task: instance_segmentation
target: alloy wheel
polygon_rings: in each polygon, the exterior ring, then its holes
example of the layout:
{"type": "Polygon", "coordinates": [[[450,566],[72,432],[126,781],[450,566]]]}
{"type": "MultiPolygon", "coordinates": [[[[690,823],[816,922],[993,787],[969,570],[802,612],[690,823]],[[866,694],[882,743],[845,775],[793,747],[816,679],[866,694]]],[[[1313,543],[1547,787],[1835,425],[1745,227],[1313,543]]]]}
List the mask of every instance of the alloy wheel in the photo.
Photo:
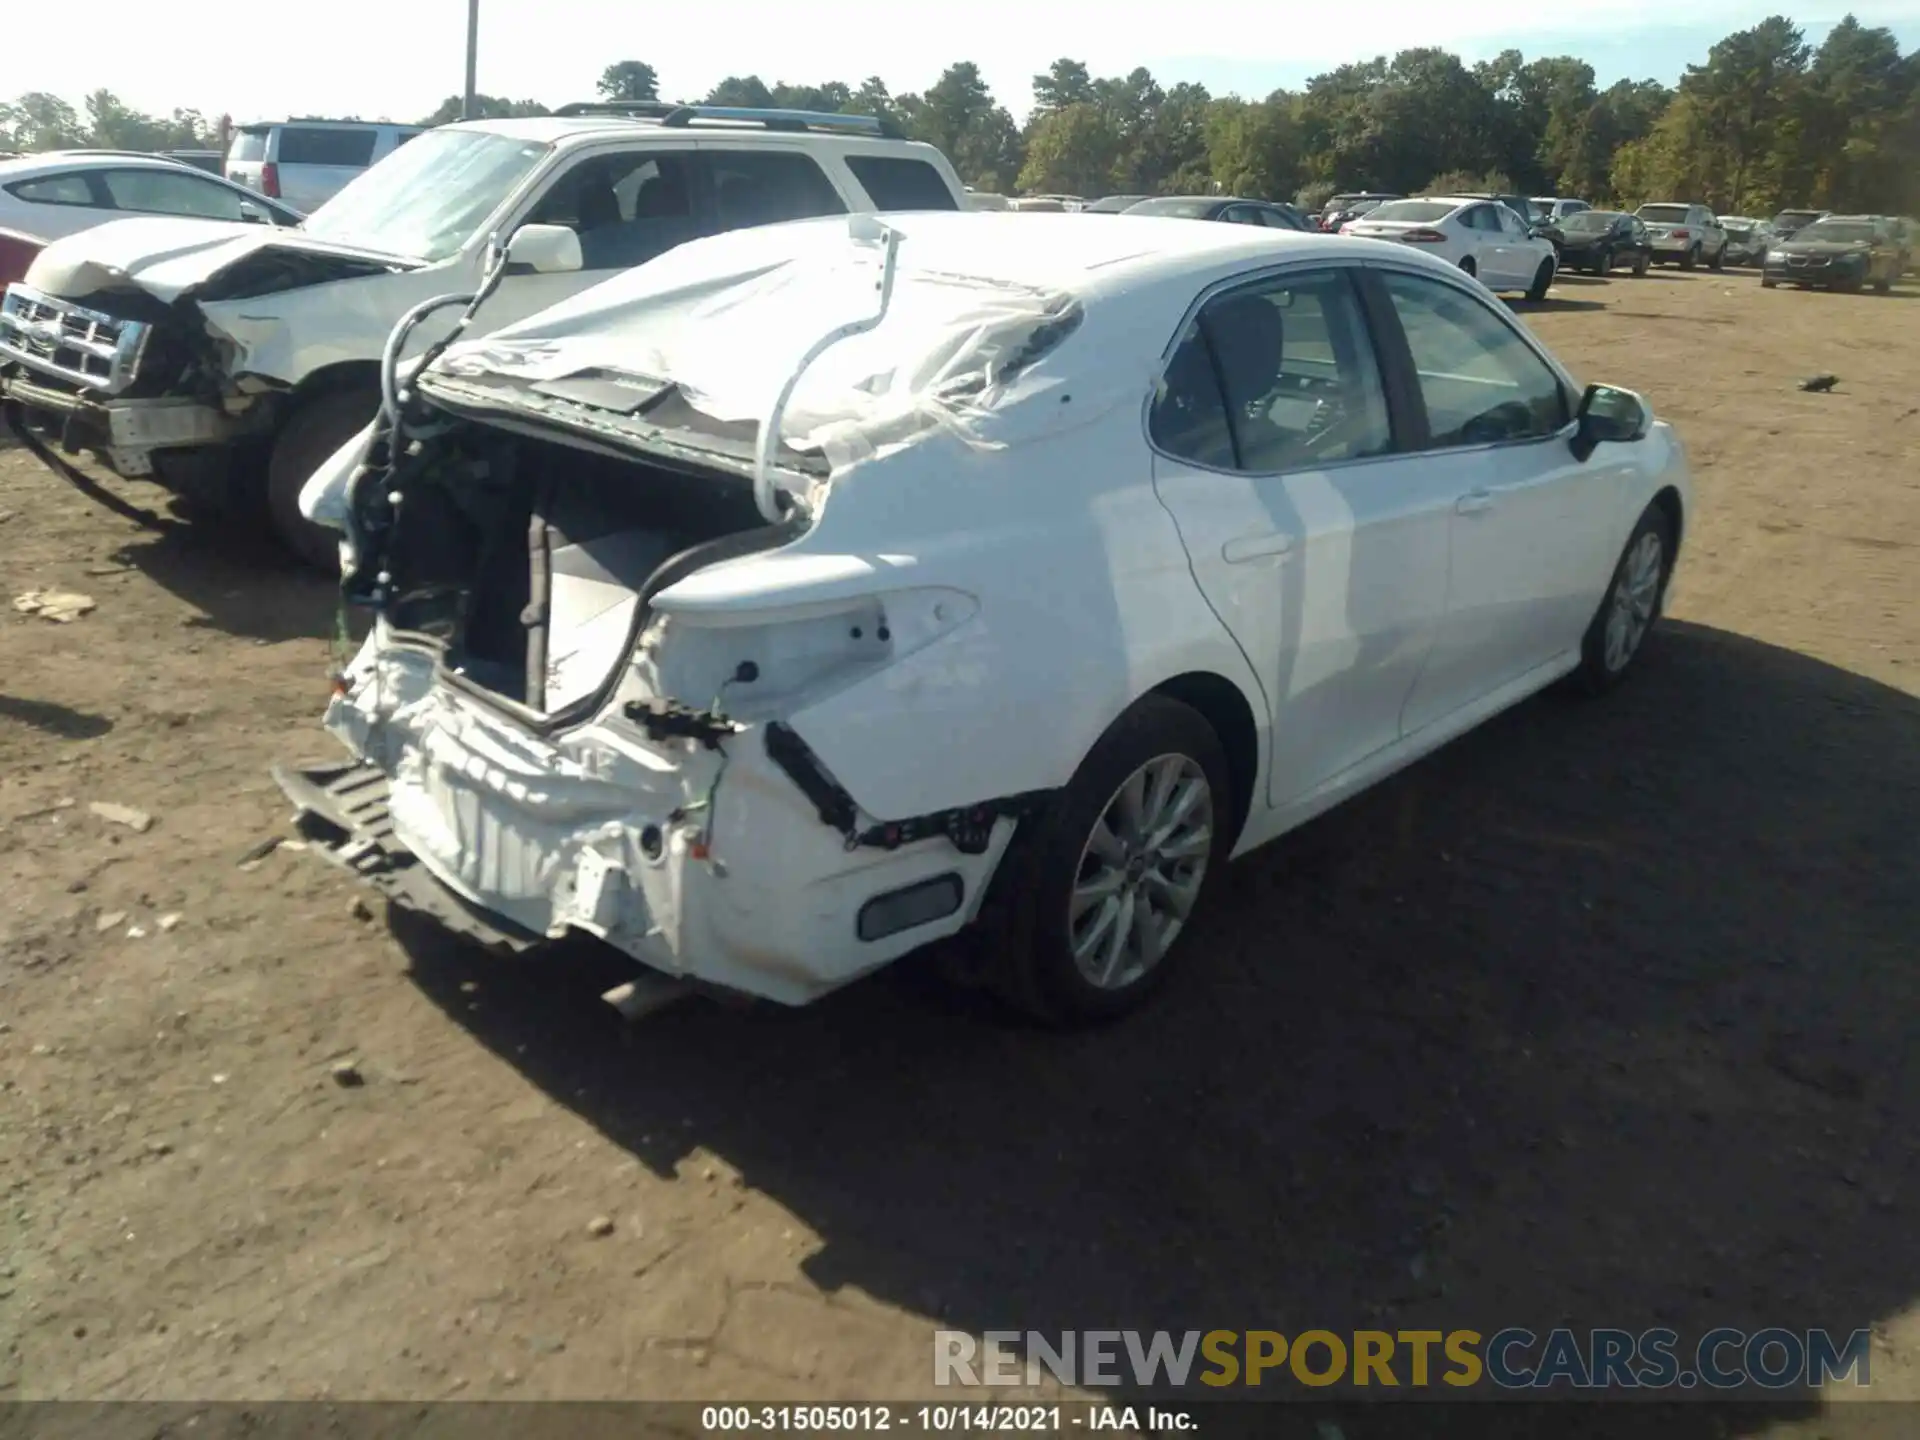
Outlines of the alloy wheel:
{"type": "Polygon", "coordinates": [[[1650,529],[1634,544],[1623,562],[1613,590],[1605,632],[1604,662],[1610,675],[1620,673],[1635,655],[1652,621],[1659,597],[1664,557],[1660,534],[1650,529]]]}
{"type": "Polygon", "coordinates": [[[1127,988],[1156,968],[1183,929],[1204,882],[1214,843],[1214,801],[1206,775],[1199,762],[1183,754],[1162,754],[1139,766],[1112,794],[1084,844],[1069,902],[1068,936],[1077,970],[1090,986],[1107,991],[1127,988]]]}

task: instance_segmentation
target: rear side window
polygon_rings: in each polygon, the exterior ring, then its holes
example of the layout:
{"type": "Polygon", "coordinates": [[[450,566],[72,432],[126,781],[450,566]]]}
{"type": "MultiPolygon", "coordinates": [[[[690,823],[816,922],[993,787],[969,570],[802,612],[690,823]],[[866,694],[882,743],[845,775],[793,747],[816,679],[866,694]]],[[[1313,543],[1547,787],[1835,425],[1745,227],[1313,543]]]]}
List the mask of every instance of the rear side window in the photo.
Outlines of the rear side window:
{"type": "Polygon", "coordinates": [[[825,174],[809,156],[793,152],[765,151],[761,152],[711,152],[707,153],[717,226],[724,231],[786,221],[845,213],[845,205],[825,174]]]}
{"type": "Polygon", "coordinates": [[[1155,439],[1169,452],[1223,468],[1271,474],[1382,454],[1391,448],[1392,438],[1381,380],[1353,287],[1343,271],[1324,271],[1238,289],[1208,302],[1198,320],[1198,338],[1206,364],[1177,355],[1168,372],[1168,396],[1180,385],[1199,390],[1198,403],[1186,404],[1187,418],[1198,420],[1187,437],[1158,428],[1165,396],[1155,406],[1155,439]],[[1223,458],[1206,389],[1213,388],[1228,440],[1223,458]]]}
{"type": "Polygon", "coordinates": [[[83,174],[63,174],[25,180],[6,187],[11,194],[23,201],[46,204],[90,206],[96,203],[90,184],[83,174]]]}
{"type": "Polygon", "coordinates": [[[1197,319],[1188,325],[1157,389],[1149,421],[1149,433],[1156,447],[1175,458],[1218,469],[1234,469],[1235,453],[1224,400],[1204,336],[1197,319]]]}
{"type": "Polygon", "coordinates": [[[1440,448],[1529,440],[1553,436],[1570,419],[1567,398],[1556,373],[1503,321],[1477,298],[1441,281],[1392,272],[1382,278],[1406,336],[1427,415],[1431,447],[1440,448]]]}
{"type": "Polygon", "coordinates": [[[269,133],[265,128],[240,130],[233,139],[228,157],[230,162],[253,163],[264,161],[267,153],[269,133]]]}
{"type": "Polygon", "coordinates": [[[364,168],[371,163],[376,136],[375,130],[316,127],[284,127],[280,135],[278,162],[283,165],[314,165],[364,168]]]}
{"type": "Polygon", "coordinates": [[[846,164],[879,211],[902,211],[957,210],[959,205],[948,184],[933,166],[923,161],[911,158],[867,155],[846,156],[846,164]]]}

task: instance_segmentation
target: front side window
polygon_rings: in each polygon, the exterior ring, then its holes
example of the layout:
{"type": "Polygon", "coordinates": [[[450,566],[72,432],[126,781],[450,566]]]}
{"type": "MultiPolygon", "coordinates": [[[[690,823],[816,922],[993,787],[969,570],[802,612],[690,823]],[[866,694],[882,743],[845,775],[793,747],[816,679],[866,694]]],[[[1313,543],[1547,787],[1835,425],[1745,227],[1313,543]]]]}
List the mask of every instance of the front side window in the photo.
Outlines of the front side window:
{"type": "Polygon", "coordinates": [[[1182,343],[1183,352],[1197,343],[1207,366],[1177,354],[1169,372],[1169,391],[1177,376],[1183,384],[1203,383],[1210,370],[1231,452],[1222,460],[1213,403],[1205,398],[1184,408],[1214,458],[1203,461],[1255,473],[1275,473],[1381,454],[1391,449],[1391,432],[1379,373],[1351,281],[1343,271],[1321,271],[1264,282],[1214,298],[1200,312],[1196,334],[1182,343]]]}
{"type": "Polygon", "coordinates": [[[62,174],[25,180],[6,187],[15,198],[32,203],[63,205],[91,206],[97,204],[86,176],[79,174],[62,174]]]}
{"type": "Polygon", "coordinates": [[[127,169],[104,171],[100,178],[115,206],[126,211],[238,221],[243,219],[240,196],[227,188],[188,175],[155,170],[127,169]]]}
{"type": "Polygon", "coordinates": [[[1559,377],[1487,303],[1443,281],[1392,272],[1383,281],[1406,336],[1428,421],[1432,448],[1531,440],[1556,434],[1569,420],[1569,405],[1559,377]]]}
{"type": "Polygon", "coordinates": [[[589,158],[561,174],[527,217],[528,223],[560,225],[574,230],[580,238],[584,269],[593,270],[634,267],[697,235],[693,191],[695,152],[650,149],[589,158]]]}

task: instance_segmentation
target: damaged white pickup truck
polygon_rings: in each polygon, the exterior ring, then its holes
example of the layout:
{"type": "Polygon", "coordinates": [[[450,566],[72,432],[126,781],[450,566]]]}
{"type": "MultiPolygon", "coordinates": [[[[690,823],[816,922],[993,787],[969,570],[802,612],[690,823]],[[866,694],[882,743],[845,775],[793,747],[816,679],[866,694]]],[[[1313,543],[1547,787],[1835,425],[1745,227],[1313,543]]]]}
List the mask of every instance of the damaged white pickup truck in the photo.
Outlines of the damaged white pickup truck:
{"type": "MultiPolygon", "coordinates": [[[[117,221],[49,245],[0,303],[0,393],[21,436],[58,469],[53,448],[97,454],[120,477],[152,480],[214,509],[261,507],[281,538],[312,563],[331,567],[335,543],[299,516],[298,490],[317,465],[370,420],[379,402],[377,364],[395,323],[417,301],[476,289],[492,239],[530,224],[569,228],[580,242],[571,271],[524,263],[502,278],[470,334],[517,320],[700,234],[791,219],[882,209],[959,208],[960,183],[943,155],[870,117],[613,101],[566,107],[558,116],[449,124],[414,138],[355,179],[294,230],[160,217],[117,221]]],[[[416,330],[415,352],[437,336],[431,326],[416,330]]]]}
{"type": "Polygon", "coordinates": [[[1442,263],[1361,241],[1160,219],[930,214],[799,223],[701,239],[534,318],[393,376],[380,422],[312,477],[302,507],[343,529],[344,588],[377,617],[325,716],[350,758],[277,773],[321,851],[464,932],[517,946],[584,930],[639,961],[634,993],[656,1000],[703,986],[799,1004],[971,925],[983,979],[1038,1015],[1077,1021],[1126,1011],[1159,983],[1220,867],[1562,675],[1602,690],[1625,674],[1658,612],[1690,492],[1679,442],[1630,392],[1577,385],[1484,288],[1442,263]]]}

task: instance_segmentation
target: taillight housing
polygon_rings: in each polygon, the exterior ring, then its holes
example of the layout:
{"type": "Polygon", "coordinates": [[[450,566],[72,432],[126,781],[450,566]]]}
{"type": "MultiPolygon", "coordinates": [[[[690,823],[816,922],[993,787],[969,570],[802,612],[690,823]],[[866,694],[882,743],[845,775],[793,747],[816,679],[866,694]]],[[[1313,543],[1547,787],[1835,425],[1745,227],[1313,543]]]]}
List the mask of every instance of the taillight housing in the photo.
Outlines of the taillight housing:
{"type": "Polygon", "coordinates": [[[1671,237],[1677,239],[1684,239],[1689,238],[1690,233],[1688,229],[1684,228],[1677,228],[1670,232],[1671,237]]]}
{"type": "Polygon", "coordinates": [[[269,198],[282,199],[277,163],[269,161],[263,164],[261,175],[262,193],[269,198]]]}
{"type": "Polygon", "coordinates": [[[1398,238],[1404,242],[1417,243],[1444,243],[1449,238],[1445,233],[1436,229],[1420,228],[1400,233],[1398,238]]]}

